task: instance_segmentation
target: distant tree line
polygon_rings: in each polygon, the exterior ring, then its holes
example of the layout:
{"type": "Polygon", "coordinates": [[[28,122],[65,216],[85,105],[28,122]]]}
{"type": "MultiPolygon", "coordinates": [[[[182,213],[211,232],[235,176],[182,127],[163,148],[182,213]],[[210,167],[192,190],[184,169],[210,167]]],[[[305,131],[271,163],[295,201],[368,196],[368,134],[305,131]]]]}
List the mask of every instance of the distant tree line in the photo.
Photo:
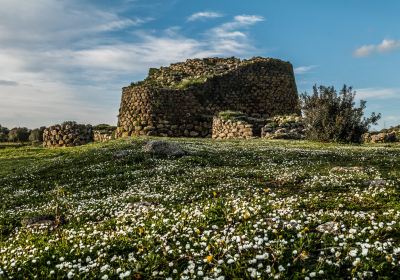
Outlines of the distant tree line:
{"type": "Polygon", "coordinates": [[[36,128],[31,130],[25,127],[17,127],[10,129],[1,125],[0,126],[0,142],[42,142],[43,140],[43,134],[45,127],[36,128]]]}

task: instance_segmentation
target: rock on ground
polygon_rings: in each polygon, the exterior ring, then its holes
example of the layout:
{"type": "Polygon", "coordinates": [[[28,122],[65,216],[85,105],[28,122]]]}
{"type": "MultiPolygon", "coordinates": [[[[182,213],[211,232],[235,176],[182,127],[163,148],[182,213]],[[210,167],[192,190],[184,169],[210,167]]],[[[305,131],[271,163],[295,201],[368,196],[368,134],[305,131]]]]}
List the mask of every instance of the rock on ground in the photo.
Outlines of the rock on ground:
{"type": "Polygon", "coordinates": [[[127,150],[120,150],[122,151],[117,151],[113,153],[113,158],[116,159],[122,159],[128,156],[129,155],[129,151],[127,150]]]}
{"type": "Polygon", "coordinates": [[[337,222],[333,222],[333,221],[331,222],[327,222],[318,226],[316,229],[318,231],[322,233],[337,233],[339,230],[339,224],[337,222]]]}
{"type": "Polygon", "coordinates": [[[143,149],[146,153],[150,153],[155,155],[168,156],[183,156],[187,154],[187,152],[181,148],[178,144],[165,141],[151,141],[147,142],[143,148],[143,149]]]}
{"type": "Polygon", "coordinates": [[[343,173],[360,172],[364,172],[367,170],[364,167],[360,166],[353,166],[349,167],[343,166],[336,166],[331,169],[330,172],[337,173],[343,173]]]}

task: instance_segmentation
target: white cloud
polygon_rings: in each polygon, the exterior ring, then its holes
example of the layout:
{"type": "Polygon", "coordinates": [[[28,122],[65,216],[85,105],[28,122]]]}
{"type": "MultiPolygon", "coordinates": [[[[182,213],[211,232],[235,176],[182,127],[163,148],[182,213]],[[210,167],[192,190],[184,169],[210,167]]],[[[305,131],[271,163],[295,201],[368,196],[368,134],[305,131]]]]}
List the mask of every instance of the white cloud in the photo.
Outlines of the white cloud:
{"type": "Polygon", "coordinates": [[[157,67],[188,58],[214,56],[247,55],[254,49],[244,29],[262,20],[260,16],[237,16],[231,21],[210,30],[205,30],[203,36],[196,39],[180,35],[180,28],[169,29],[163,32],[140,32],[133,29],[151,19],[126,18],[113,11],[106,11],[90,6],[85,6],[74,0],[48,0],[28,1],[24,6],[11,0],[2,0],[2,7],[0,13],[0,98],[2,105],[0,112],[0,124],[8,126],[23,126],[34,127],[51,124],[66,120],[95,123],[115,123],[121,94],[120,89],[134,79],[144,77],[149,67],[157,67]],[[122,38],[112,35],[115,30],[129,31],[130,36],[122,38]]]}
{"type": "Polygon", "coordinates": [[[362,88],[357,90],[356,91],[356,97],[359,99],[387,99],[400,98],[400,88],[362,88]]]}
{"type": "Polygon", "coordinates": [[[207,32],[208,36],[207,42],[211,45],[214,51],[214,55],[220,55],[226,53],[233,55],[242,55],[252,51],[254,49],[251,44],[247,34],[244,30],[249,27],[259,22],[264,21],[264,19],[262,16],[254,15],[239,15],[235,16],[233,20],[222,24],[212,29],[207,32]]]}
{"type": "Polygon", "coordinates": [[[92,6],[86,5],[81,1],[73,0],[58,0],[60,1],[48,0],[28,1],[22,5],[12,0],[2,0],[0,14],[0,42],[2,46],[23,47],[27,44],[32,48],[39,48],[43,49],[43,46],[64,47],[66,43],[73,45],[85,38],[96,38],[100,33],[125,29],[131,27],[138,26],[151,20],[151,18],[123,17],[114,12],[100,9],[92,6]]]}
{"type": "Polygon", "coordinates": [[[264,17],[256,15],[239,15],[234,17],[235,21],[236,22],[242,25],[251,25],[265,20],[264,17]]]}
{"type": "Polygon", "coordinates": [[[358,48],[354,51],[353,55],[357,57],[364,57],[368,56],[374,52],[376,48],[375,47],[374,45],[365,45],[358,48]]]}
{"type": "Polygon", "coordinates": [[[378,51],[383,52],[389,52],[400,48],[400,40],[392,40],[384,39],[377,47],[378,51]]]}
{"type": "Polygon", "coordinates": [[[223,15],[219,13],[210,11],[203,11],[205,12],[200,12],[192,14],[192,15],[187,18],[188,21],[194,21],[203,19],[216,18],[222,17],[223,15]]]}
{"type": "Polygon", "coordinates": [[[357,57],[365,57],[373,54],[376,53],[390,52],[395,50],[400,49],[400,40],[398,40],[384,39],[380,44],[374,45],[373,44],[369,45],[364,45],[358,48],[354,51],[353,55],[357,57]]]}
{"type": "Polygon", "coordinates": [[[311,65],[307,66],[302,66],[294,68],[294,72],[295,74],[299,74],[299,75],[308,73],[314,69],[318,67],[319,66],[314,65],[311,65]]]}
{"type": "Polygon", "coordinates": [[[231,32],[236,29],[243,28],[253,25],[257,23],[265,20],[264,17],[256,15],[239,15],[234,17],[234,20],[223,24],[215,29],[213,29],[222,34],[231,32]]]}

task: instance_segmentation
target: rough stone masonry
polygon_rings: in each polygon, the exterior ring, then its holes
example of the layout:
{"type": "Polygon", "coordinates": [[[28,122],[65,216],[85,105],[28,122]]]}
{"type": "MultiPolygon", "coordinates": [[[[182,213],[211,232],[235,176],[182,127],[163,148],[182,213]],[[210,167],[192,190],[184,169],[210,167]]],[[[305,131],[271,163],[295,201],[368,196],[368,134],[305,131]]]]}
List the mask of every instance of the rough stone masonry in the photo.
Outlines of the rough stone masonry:
{"type": "Polygon", "coordinates": [[[252,118],[266,118],[278,115],[300,114],[298,95],[292,65],[288,62],[270,58],[256,57],[248,60],[242,60],[235,58],[220,58],[190,59],[185,62],[172,64],[168,67],[150,68],[148,76],[145,80],[123,88],[116,135],[118,137],[137,135],[211,137],[213,117],[222,111],[230,110],[242,112],[252,118]]]}

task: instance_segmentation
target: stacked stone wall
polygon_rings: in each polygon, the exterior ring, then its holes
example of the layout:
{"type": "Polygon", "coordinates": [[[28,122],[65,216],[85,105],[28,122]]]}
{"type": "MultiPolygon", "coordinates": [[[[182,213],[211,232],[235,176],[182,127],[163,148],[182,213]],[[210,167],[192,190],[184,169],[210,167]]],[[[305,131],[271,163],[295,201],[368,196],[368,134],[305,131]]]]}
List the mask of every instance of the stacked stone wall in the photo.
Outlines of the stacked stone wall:
{"type": "Polygon", "coordinates": [[[265,126],[261,130],[261,137],[269,139],[305,139],[306,129],[304,124],[300,116],[294,115],[288,115],[284,116],[277,116],[267,119],[265,126]]]}
{"type": "Polygon", "coordinates": [[[77,124],[73,122],[69,122],[67,123],[51,126],[45,129],[43,133],[43,147],[71,147],[86,144],[93,141],[93,133],[92,126],[90,125],[77,124]]]}
{"type": "Polygon", "coordinates": [[[293,69],[290,63],[268,58],[257,58],[242,61],[236,58],[224,59],[215,58],[200,60],[189,60],[184,63],[173,64],[169,67],[164,67],[150,70],[149,77],[142,82],[123,88],[117,133],[117,137],[136,135],[181,136],[204,137],[210,137],[212,133],[212,119],[218,112],[228,110],[240,111],[251,117],[264,118],[280,114],[290,114],[299,112],[297,90],[294,78],[293,69]]]}
{"type": "Polygon", "coordinates": [[[217,140],[226,139],[247,139],[251,138],[255,136],[253,124],[247,122],[243,120],[235,120],[233,119],[225,120],[219,117],[213,117],[212,134],[212,138],[217,140]]]}
{"type": "Polygon", "coordinates": [[[95,130],[93,132],[93,141],[96,142],[106,142],[111,140],[114,139],[113,133],[106,132],[95,130]]]}
{"type": "Polygon", "coordinates": [[[365,143],[387,143],[396,142],[400,141],[400,133],[396,133],[395,131],[391,131],[387,132],[371,133],[366,133],[362,135],[362,142],[365,143]]]}

